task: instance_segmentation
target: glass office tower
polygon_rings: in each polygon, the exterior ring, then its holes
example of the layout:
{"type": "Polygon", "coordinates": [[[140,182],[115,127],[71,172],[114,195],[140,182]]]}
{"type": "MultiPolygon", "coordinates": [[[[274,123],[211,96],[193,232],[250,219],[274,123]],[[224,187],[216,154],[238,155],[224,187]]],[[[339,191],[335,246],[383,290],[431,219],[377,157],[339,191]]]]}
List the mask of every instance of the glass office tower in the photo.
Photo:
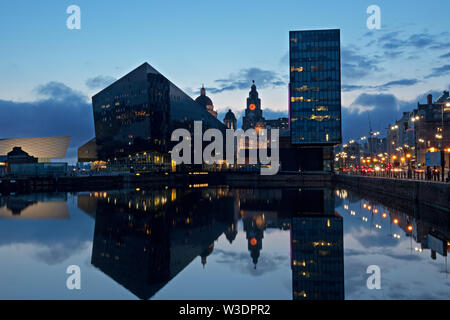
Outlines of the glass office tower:
{"type": "Polygon", "coordinates": [[[291,144],[299,145],[336,145],[342,143],[341,126],[341,93],[340,60],[340,30],[318,30],[316,31],[290,31],[290,85],[289,89],[290,109],[291,144]]]}

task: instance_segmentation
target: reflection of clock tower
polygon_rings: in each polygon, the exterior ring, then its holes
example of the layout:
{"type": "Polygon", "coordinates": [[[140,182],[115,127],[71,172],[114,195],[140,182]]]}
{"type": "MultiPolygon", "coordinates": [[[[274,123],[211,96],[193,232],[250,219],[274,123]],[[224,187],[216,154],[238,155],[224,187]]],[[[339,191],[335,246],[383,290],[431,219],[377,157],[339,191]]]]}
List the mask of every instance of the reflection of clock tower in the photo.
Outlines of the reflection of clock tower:
{"type": "Polygon", "coordinates": [[[262,116],[261,104],[261,100],[258,96],[258,93],[256,89],[256,86],[253,79],[253,84],[251,90],[247,99],[247,107],[245,111],[245,116],[243,117],[243,121],[242,130],[246,130],[250,128],[254,129],[258,126],[259,127],[264,127],[265,120],[262,116]]]}

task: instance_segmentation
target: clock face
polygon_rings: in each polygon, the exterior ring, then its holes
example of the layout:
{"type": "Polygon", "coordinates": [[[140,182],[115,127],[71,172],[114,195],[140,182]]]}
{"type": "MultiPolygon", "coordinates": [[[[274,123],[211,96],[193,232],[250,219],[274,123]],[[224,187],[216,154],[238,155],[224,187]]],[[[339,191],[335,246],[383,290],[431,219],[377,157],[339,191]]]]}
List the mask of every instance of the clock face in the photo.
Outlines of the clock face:
{"type": "Polygon", "coordinates": [[[254,104],[250,104],[249,107],[250,110],[253,111],[256,109],[256,105],[254,104]]]}

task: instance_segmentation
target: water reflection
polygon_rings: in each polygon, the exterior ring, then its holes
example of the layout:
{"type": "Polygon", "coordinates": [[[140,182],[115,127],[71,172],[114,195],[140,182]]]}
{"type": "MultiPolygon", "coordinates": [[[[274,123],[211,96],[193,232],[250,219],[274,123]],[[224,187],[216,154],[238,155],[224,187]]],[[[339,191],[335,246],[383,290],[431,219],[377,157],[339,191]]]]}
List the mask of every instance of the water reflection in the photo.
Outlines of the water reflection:
{"type": "Polygon", "coordinates": [[[447,259],[450,235],[450,216],[446,213],[398,200],[341,188],[263,189],[234,189],[227,187],[214,188],[193,186],[189,188],[138,189],[70,194],[61,193],[0,196],[0,219],[0,237],[0,260],[5,262],[0,269],[1,297],[10,297],[12,292],[17,292],[15,298],[71,298],[74,293],[52,289],[61,286],[54,278],[55,272],[64,276],[67,264],[80,264],[88,282],[84,284],[79,296],[86,299],[107,297],[120,298],[132,296],[142,299],[218,299],[354,299],[425,299],[450,298],[447,259]],[[368,290],[366,268],[373,264],[379,265],[383,273],[382,290],[368,290]],[[29,290],[25,267],[33,266],[36,278],[51,284],[35,288],[36,296],[29,290]]]}
{"type": "Polygon", "coordinates": [[[429,250],[431,259],[436,260],[436,253],[446,258],[450,248],[450,215],[446,212],[442,212],[432,208],[425,208],[413,203],[405,203],[404,201],[393,198],[379,197],[375,201],[376,195],[371,195],[366,198],[361,198],[361,194],[343,189],[336,189],[335,193],[339,201],[343,214],[359,220],[368,226],[369,230],[373,230],[385,235],[394,240],[399,240],[403,237],[411,238],[409,249],[411,253],[420,253],[429,250]]]}
{"type": "Polygon", "coordinates": [[[69,212],[66,204],[67,200],[67,193],[42,193],[40,194],[27,194],[23,195],[19,194],[15,194],[0,196],[0,217],[3,218],[28,219],[69,219],[69,212]]]}
{"type": "Polygon", "coordinates": [[[149,299],[192,262],[198,256],[204,267],[207,263],[207,257],[213,253],[215,242],[223,233],[231,245],[238,234],[238,221],[242,220],[249,256],[256,270],[263,246],[264,234],[269,228],[291,233],[292,298],[297,299],[344,299],[343,245],[342,218],[334,212],[334,197],[331,189],[317,189],[313,190],[289,189],[280,190],[262,189],[233,190],[225,187],[214,189],[179,189],[119,191],[83,194],[78,196],[78,206],[91,215],[95,214],[95,230],[91,263],[113,279],[142,299],[149,299]]]}

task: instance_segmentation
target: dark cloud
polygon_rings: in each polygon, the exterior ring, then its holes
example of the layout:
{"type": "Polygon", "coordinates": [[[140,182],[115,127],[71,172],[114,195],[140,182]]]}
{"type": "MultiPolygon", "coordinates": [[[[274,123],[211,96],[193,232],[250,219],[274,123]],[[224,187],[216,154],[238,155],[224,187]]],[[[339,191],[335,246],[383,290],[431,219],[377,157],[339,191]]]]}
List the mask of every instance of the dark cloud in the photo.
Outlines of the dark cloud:
{"type": "Polygon", "coordinates": [[[438,57],[445,59],[446,58],[450,58],[450,52],[447,53],[440,56],[438,57]]]}
{"type": "Polygon", "coordinates": [[[417,79],[401,79],[399,80],[392,81],[379,85],[375,85],[371,86],[367,85],[342,85],[342,91],[346,92],[365,89],[375,89],[380,90],[382,91],[387,90],[393,87],[404,86],[411,86],[421,82],[417,79]]]}
{"type": "Polygon", "coordinates": [[[268,70],[264,70],[257,68],[250,68],[248,69],[241,69],[238,73],[229,75],[228,78],[215,80],[217,87],[208,88],[206,89],[212,93],[220,93],[226,91],[249,89],[252,84],[252,80],[254,80],[258,88],[263,88],[283,86],[287,84],[286,82],[280,75],[273,71],[268,70]]]}
{"type": "Polygon", "coordinates": [[[78,253],[87,248],[88,248],[89,244],[88,242],[77,242],[73,241],[68,243],[57,243],[46,246],[39,247],[39,248],[35,253],[35,258],[39,261],[46,263],[48,265],[55,265],[63,262],[72,256],[78,253]]]}
{"type": "Polygon", "coordinates": [[[356,90],[366,89],[367,87],[368,86],[358,85],[347,85],[343,84],[341,87],[341,90],[345,92],[348,92],[356,90]]]}
{"type": "Polygon", "coordinates": [[[369,58],[368,56],[359,54],[357,50],[349,47],[345,48],[342,48],[341,53],[342,75],[344,79],[357,79],[362,78],[368,75],[373,72],[381,71],[382,69],[378,66],[379,60],[375,58],[369,58]]]}
{"type": "Polygon", "coordinates": [[[428,91],[418,96],[414,99],[408,101],[399,99],[394,94],[369,94],[365,93],[358,96],[353,104],[348,108],[342,107],[342,114],[343,139],[346,141],[367,135],[369,130],[369,116],[371,121],[372,129],[376,131],[384,132],[387,127],[402,116],[402,112],[411,111],[417,108],[417,103],[420,102],[424,103],[428,94],[432,94],[434,97],[438,97],[442,92],[438,91],[428,91]],[[370,109],[370,111],[361,111],[362,106],[365,110],[370,109]]]}
{"type": "Polygon", "coordinates": [[[391,81],[379,86],[378,88],[383,90],[388,89],[392,87],[401,86],[411,86],[416,84],[420,82],[418,79],[403,79],[399,80],[391,81]]]}
{"type": "Polygon", "coordinates": [[[433,68],[431,73],[424,78],[433,78],[438,77],[445,76],[450,74],[450,64],[449,64],[439,67],[433,68]]]}
{"type": "Polygon", "coordinates": [[[43,97],[36,101],[30,102],[17,102],[4,100],[0,100],[0,118],[1,138],[37,137],[52,136],[72,136],[71,143],[67,157],[75,159],[77,147],[89,140],[94,136],[94,132],[92,108],[87,98],[83,94],[72,89],[62,83],[56,82],[51,82],[37,87],[36,92],[43,97]]]}
{"type": "Polygon", "coordinates": [[[371,94],[363,93],[355,100],[353,104],[361,106],[374,108],[380,111],[383,109],[390,112],[398,110],[398,104],[397,99],[394,95],[390,94],[371,94]]]}
{"type": "MultiPolygon", "coordinates": [[[[371,40],[367,46],[375,45],[384,49],[389,50],[423,49],[428,49],[439,50],[444,49],[450,47],[448,39],[448,33],[444,32],[439,34],[432,34],[426,31],[421,33],[417,33],[404,36],[401,31],[396,31],[392,32],[388,32],[383,34],[375,40],[371,40]]],[[[402,52],[401,50],[396,52],[402,52]]]]}
{"type": "Polygon", "coordinates": [[[114,82],[115,80],[116,82],[116,78],[110,76],[106,76],[100,75],[99,76],[92,78],[87,79],[85,84],[86,84],[87,87],[91,89],[102,89],[108,86],[114,82]]]}

